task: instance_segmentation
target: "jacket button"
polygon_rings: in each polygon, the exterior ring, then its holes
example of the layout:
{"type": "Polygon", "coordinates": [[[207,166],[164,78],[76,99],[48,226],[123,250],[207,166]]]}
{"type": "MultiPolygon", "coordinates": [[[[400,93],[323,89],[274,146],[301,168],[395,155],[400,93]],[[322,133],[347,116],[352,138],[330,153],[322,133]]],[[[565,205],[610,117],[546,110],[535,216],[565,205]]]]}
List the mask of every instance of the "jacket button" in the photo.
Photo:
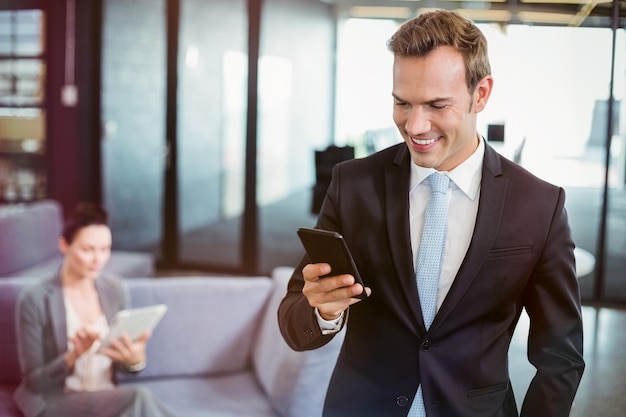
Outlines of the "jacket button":
{"type": "Polygon", "coordinates": [[[431,346],[431,342],[428,340],[424,340],[421,346],[421,348],[423,351],[427,351],[431,346]]]}
{"type": "Polygon", "coordinates": [[[396,398],[396,404],[401,407],[403,407],[407,405],[408,403],[408,399],[406,396],[402,395],[396,398]]]}

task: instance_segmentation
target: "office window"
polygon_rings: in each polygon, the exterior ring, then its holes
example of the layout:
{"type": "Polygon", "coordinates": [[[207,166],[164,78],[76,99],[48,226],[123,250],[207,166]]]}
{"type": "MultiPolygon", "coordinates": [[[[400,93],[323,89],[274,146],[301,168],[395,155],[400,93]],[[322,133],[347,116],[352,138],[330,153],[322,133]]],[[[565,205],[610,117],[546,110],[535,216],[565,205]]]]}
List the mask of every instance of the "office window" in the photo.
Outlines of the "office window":
{"type": "MultiPolygon", "coordinates": [[[[601,299],[623,303],[626,299],[626,283],[624,272],[626,265],[626,108],[623,104],[626,96],[626,31],[618,30],[616,36],[611,143],[607,148],[607,139],[613,34],[610,28],[590,27],[565,27],[530,25],[515,25],[479,24],[488,40],[494,87],[487,107],[478,116],[478,131],[488,139],[492,147],[543,179],[564,188],[567,196],[566,206],[576,247],[577,269],[583,300],[591,300],[599,284],[601,299]],[[605,182],[609,193],[604,259],[599,252],[603,197],[605,182]],[[602,261],[604,283],[596,284],[595,270],[602,261]]],[[[337,142],[350,144],[369,153],[394,143],[395,127],[392,120],[391,69],[392,56],[386,49],[386,41],[397,26],[396,22],[368,19],[348,19],[340,28],[337,90],[337,142]]]]}

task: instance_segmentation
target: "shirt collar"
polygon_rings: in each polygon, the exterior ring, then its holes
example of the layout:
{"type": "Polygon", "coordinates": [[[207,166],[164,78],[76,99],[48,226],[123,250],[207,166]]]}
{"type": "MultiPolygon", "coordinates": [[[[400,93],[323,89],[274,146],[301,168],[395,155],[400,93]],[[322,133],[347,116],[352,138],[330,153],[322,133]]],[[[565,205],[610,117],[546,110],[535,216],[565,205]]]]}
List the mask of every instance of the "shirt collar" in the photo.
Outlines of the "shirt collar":
{"type": "MultiPolygon", "coordinates": [[[[465,194],[472,200],[476,199],[480,187],[480,183],[482,175],[482,168],[485,148],[484,141],[481,137],[477,148],[471,156],[449,172],[441,172],[448,175],[454,184],[465,194]]],[[[433,168],[427,168],[411,163],[411,171],[410,190],[412,190],[424,180],[432,173],[437,171],[433,168]]]]}

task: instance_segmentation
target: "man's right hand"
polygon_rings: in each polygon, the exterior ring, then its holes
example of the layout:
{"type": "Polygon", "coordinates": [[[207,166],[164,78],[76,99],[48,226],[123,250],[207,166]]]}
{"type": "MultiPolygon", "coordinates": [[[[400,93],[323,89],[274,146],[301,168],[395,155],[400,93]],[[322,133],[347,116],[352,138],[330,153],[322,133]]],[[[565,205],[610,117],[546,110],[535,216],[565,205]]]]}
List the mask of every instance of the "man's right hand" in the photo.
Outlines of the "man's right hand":
{"type": "MultiPolygon", "coordinates": [[[[323,263],[309,264],[304,267],[302,271],[304,279],[304,285],[302,292],[312,307],[316,308],[323,319],[329,321],[338,318],[351,305],[362,300],[354,298],[363,292],[363,287],[357,283],[352,275],[346,274],[321,278],[320,277],[332,272],[329,264],[323,263]]],[[[368,296],[371,294],[371,289],[367,286],[365,290],[368,296]]]]}

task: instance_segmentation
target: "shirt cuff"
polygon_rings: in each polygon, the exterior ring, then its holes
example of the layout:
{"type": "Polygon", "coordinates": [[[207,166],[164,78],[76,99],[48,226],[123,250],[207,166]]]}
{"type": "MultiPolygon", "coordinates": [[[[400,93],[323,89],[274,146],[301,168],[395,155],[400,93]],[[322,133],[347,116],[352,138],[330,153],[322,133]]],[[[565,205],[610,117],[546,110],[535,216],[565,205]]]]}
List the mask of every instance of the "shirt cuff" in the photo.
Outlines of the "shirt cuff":
{"type": "Polygon", "coordinates": [[[321,331],[323,335],[333,334],[340,331],[343,323],[344,313],[335,319],[328,321],[322,318],[317,308],[315,308],[314,312],[321,331]]]}

